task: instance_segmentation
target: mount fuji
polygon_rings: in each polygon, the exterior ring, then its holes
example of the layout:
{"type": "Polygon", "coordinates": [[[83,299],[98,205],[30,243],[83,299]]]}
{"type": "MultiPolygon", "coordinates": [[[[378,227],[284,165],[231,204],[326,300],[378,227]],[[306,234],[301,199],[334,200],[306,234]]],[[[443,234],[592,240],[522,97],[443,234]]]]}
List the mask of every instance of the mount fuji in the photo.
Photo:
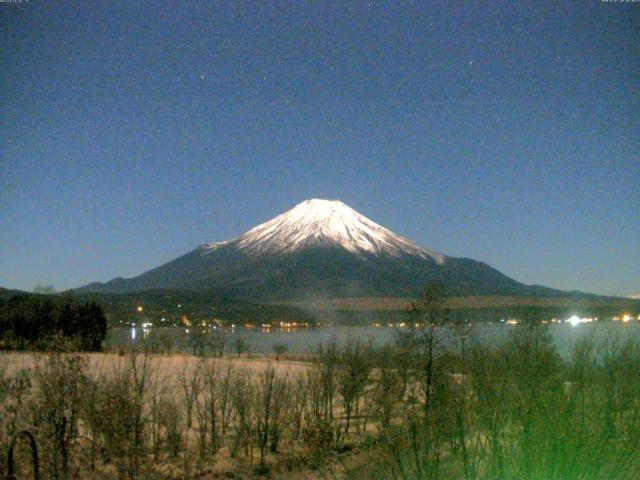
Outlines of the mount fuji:
{"type": "Polygon", "coordinates": [[[232,239],[216,243],[206,243],[170,262],[130,279],[117,278],[105,283],[93,283],[81,288],[77,292],[129,293],[153,289],[175,289],[209,291],[222,295],[253,300],[292,300],[312,298],[394,297],[411,297],[417,294],[422,285],[429,282],[445,285],[452,295],[500,295],[555,296],[567,293],[539,286],[527,286],[512,279],[484,263],[469,259],[452,257],[424,248],[368,219],[340,201],[313,199],[302,202],[290,210],[232,239]]]}

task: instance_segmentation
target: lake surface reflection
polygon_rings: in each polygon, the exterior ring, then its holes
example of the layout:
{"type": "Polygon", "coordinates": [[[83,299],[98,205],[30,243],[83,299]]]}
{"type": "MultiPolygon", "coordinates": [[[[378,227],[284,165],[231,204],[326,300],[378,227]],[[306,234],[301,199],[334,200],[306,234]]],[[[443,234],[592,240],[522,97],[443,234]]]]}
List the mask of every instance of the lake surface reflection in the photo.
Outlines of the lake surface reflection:
{"type": "MultiPolygon", "coordinates": [[[[277,329],[266,330],[238,328],[226,330],[224,334],[225,351],[234,352],[237,337],[241,338],[247,346],[250,353],[272,353],[275,345],[282,344],[286,346],[288,353],[301,354],[315,353],[319,345],[334,341],[340,346],[344,345],[347,341],[354,340],[378,346],[393,343],[397,337],[397,329],[391,328],[334,326],[330,327],[309,328],[286,331],[277,329]]],[[[578,340],[594,337],[598,345],[608,341],[619,340],[624,341],[630,338],[640,339],[640,322],[635,321],[630,323],[612,322],[605,322],[572,326],[568,324],[552,324],[548,327],[552,338],[560,354],[565,357],[571,355],[573,347],[578,340]]],[[[148,329],[114,328],[109,330],[106,341],[107,346],[113,348],[141,343],[156,344],[161,351],[163,344],[170,343],[173,351],[191,351],[189,335],[184,328],[154,328],[148,329]]],[[[475,342],[491,345],[505,340],[513,329],[519,327],[505,324],[479,324],[473,327],[468,344],[475,342]]],[[[213,331],[211,335],[219,335],[218,331],[213,331]]],[[[448,337],[447,342],[453,341],[448,337]]]]}

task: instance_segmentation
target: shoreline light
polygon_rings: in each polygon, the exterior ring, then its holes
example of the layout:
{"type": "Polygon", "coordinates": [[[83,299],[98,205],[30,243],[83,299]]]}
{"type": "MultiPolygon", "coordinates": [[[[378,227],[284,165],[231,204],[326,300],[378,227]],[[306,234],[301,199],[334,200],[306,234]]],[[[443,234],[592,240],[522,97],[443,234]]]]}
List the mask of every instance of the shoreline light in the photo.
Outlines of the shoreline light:
{"type": "Polygon", "coordinates": [[[573,315],[564,322],[568,323],[575,327],[576,326],[582,323],[590,323],[594,322],[594,318],[588,317],[578,317],[577,315],[573,315]]]}
{"type": "Polygon", "coordinates": [[[573,315],[566,321],[575,327],[576,326],[580,323],[581,323],[581,319],[576,315],[573,315]]]}

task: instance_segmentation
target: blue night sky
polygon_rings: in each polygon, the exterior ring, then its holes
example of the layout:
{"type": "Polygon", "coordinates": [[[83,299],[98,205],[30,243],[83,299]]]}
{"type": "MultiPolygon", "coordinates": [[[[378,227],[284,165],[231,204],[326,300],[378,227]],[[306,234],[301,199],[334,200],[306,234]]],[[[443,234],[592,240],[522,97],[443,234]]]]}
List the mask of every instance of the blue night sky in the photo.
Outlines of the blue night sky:
{"type": "Polygon", "coordinates": [[[479,259],[524,283],[618,295],[640,292],[640,4],[598,2],[340,2],[56,2],[33,0],[27,3],[0,3],[0,286],[30,290],[39,281],[63,289],[120,276],[130,277],[177,257],[204,242],[229,239],[309,198],[339,199],[375,221],[421,244],[449,255],[479,259]]]}

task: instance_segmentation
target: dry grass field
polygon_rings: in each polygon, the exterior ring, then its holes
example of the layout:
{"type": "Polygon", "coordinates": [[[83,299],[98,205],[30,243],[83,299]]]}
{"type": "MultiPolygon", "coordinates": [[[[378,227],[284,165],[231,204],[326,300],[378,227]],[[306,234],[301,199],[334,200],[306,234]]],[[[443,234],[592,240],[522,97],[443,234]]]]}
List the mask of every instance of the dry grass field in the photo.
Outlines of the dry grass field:
{"type": "MultiPolygon", "coordinates": [[[[295,376],[302,374],[309,369],[309,363],[284,359],[277,361],[271,356],[258,357],[254,356],[226,356],[215,360],[222,370],[228,367],[239,370],[245,370],[253,375],[261,373],[270,367],[274,368],[277,374],[295,376]]],[[[177,354],[166,355],[154,354],[149,356],[149,366],[153,376],[171,379],[176,378],[184,372],[193,370],[202,362],[201,358],[193,355],[177,354]]],[[[4,369],[6,375],[11,376],[24,369],[31,369],[47,360],[49,353],[28,352],[0,352],[0,368],[4,369]]],[[[94,375],[103,374],[112,370],[124,368],[128,362],[127,357],[114,353],[85,353],[81,355],[86,359],[89,370],[94,375]]]]}

